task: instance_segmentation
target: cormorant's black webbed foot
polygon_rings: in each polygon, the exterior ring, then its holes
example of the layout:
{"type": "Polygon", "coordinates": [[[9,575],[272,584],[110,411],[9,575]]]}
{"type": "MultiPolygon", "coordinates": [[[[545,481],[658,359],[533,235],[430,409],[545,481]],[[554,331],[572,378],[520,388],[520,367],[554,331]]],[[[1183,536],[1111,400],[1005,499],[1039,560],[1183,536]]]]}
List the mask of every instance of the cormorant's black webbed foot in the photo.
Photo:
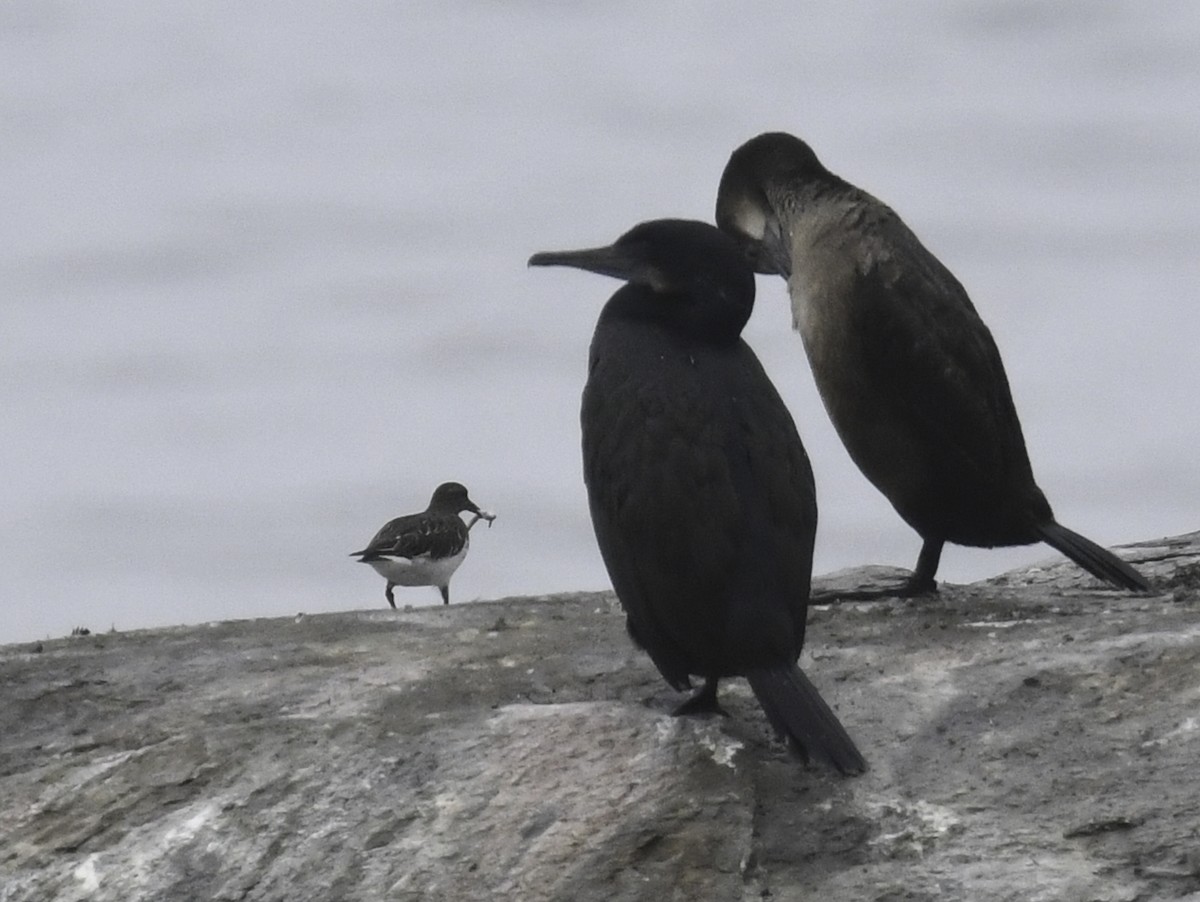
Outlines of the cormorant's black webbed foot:
{"type": "Polygon", "coordinates": [[[719,714],[723,716],[729,716],[727,712],[721,707],[717,699],[718,678],[708,678],[705,682],[703,687],[673,710],[672,716],[679,716],[709,714],[719,714]]]}
{"type": "Polygon", "coordinates": [[[898,598],[911,598],[936,594],[938,590],[936,576],[944,541],[936,538],[924,540],[915,568],[905,577],[901,568],[879,566],[865,567],[832,575],[828,579],[814,581],[810,596],[810,604],[833,604],[844,601],[877,601],[898,598]]]}
{"type": "Polygon", "coordinates": [[[931,578],[923,578],[915,571],[912,576],[899,587],[895,594],[899,597],[907,598],[935,594],[939,591],[937,581],[931,578]]]}

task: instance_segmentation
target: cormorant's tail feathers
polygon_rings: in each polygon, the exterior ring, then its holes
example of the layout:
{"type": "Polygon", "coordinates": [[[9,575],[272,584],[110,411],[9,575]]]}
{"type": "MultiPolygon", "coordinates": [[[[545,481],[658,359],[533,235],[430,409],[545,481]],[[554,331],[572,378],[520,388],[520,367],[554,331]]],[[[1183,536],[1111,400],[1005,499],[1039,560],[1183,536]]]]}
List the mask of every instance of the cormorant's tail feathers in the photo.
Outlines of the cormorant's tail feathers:
{"type": "Polygon", "coordinates": [[[1148,581],[1129,564],[1096,543],[1052,520],[1036,528],[1041,539],[1097,578],[1121,588],[1133,591],[1150,591],[1151,587],[1148,581]]]}
{"type": "Polygon", "coordinates": [[[773,669],[752,671],[746,675],[755,695],[775,730],[807,760],[811,755],[822,759],[844,774],[860,774],[868,768],[866,762],[837,717],[805,674],[795,664],[773,669]]]}

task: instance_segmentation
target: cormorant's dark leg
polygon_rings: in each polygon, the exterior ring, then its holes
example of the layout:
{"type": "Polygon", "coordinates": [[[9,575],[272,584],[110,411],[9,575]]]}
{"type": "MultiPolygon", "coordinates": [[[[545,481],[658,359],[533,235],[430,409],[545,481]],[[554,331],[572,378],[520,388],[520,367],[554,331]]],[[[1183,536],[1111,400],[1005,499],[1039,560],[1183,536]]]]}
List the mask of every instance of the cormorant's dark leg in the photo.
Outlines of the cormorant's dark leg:
{"type": "Polygon", "coordinates": [[[718,677],[706,678],[704,686],[672,711],[672,716],[677,716],[712,713],[728,716],[726,712],[722,709],[717,700],[718,677]]]}
{"type": "Polygon", "coordinates": [[[443,604],[448,605],[449,603],[449,597],[448,584],[446,585],[438,587],[441,594],[443,600],[443,604]]]}
{"type": "Polygon", "coordinates": [[[937,571],[944,540],[940,539],[924,539],[915,569],[908,579],[898,584],[890,582],[885,586],[857,589],[813,588],[809,603],[826,604],[842,601],[870,601],[888,598],[904,598],[937,592],[937,583],[934,577],[937,571]]]}
{"type": "Polygon", "coordinates": [[[909,596],[937,592],[937,583],[935,577],[940,561],[940,557],[944,544],[944,539],[925,538],[920,552],[915,570],[905,586],[903,594],[909,596]]]}
{"type": "Polygon", "coordinates": [[[389,581],[386,588],[385,595],[392,609],[396,609],[394,598],[393,589],[395,584],[389,581]]]}

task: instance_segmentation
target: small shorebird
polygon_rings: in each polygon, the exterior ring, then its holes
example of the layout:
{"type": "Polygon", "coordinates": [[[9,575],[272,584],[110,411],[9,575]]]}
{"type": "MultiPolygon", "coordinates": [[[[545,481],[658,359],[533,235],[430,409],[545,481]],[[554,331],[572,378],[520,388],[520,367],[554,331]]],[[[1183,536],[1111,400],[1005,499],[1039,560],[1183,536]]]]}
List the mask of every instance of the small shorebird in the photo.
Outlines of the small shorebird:
{"type": "Polygon", "coordinates": [[[438,486],[425,510],[391,520],[381,528],[365,549],[350,554],[372,567],[387,580],[385,595],[392,608],[396,607],[393,594],[394,586],[434,586],[439,589],[444,604],[449,604],[449,581],[466,556],[469,545],[469,529],[480,519],[492,522],[497,515],[481,509],[469,498],[467,489],[459,483],[449,482],[438,486]],[[475,515],[468,525],[458,515],[465,510],[475,515]]]}

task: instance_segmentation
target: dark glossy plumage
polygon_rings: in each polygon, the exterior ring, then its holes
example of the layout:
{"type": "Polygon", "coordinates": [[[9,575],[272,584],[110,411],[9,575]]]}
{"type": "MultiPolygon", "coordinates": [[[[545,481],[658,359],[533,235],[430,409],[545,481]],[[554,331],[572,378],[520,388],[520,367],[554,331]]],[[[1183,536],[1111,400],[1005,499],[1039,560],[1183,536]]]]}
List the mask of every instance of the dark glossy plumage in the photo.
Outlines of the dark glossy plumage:
{"type": "Polygon", "coordinates": [[[391,521],[383,526],[366,548],[353,554],[365,562],[387,555],[396,555],[412,558],[424,555],[435,559],[449,557],[460,552],[467,543],[468,535],[466,524],[457,515],[441,516],[431,516],[425,513],[404,515],[391,521]]]}
{"type": "Polygon", "coordinates": [[[758,270],[787,277],[796,327],[803,337],[816,383],[833,422],[855,463],[925,541],[908,592],[931,590],[944,542],[986,547],[1047,542],[1098,577],[1128,589],[1148,589],[1145,579],[1123,560],[1057,523],[1048,502],[1035,481],[999,351],[961,284],[887,205],[827,171],[805,143],[788,134],[759,135],[733,153],[722,177],[717,204],[717,224],[739,242],[758,270]]]}
{"type": "Polygon", "coordinates": [[[682,710],[695,711],[715,708],[718,679],[746,675],[775,728],[804,753],[815,753],[845,772],[860,772],[866,765],[839,722],[795,663],[803,645],[817,507],[810,466],[791,416],[740,333],[753,308],[754,278],[733,244],[710,225],[666,219],[639,225],[606,249],[534,255],[530,264],[574,266],[629,280],[604,307],[593,338],[581,412],[584,474],[597,541],[635,642],[646,650],[667,682],[676,689],[689,689],[693,675],[704,678],[705,686],[682,710]]]}
{"type": "Polygon", "coordinates": [[[494,516],[482,511],[470,499],[466,488],[461,483],[443,483],[436,489],[426,510],[391,520],[380,529],[366,548],[351,555],[372,566],[388,580],[385,595],[390,605],[395,608],[393,589],[396,585],[432,585],[438,588],[445,603],[449,604],[449,580],[465,556],[469,543],[469,527],[458,515],[466,510],[489,520],[494,516]]]}

